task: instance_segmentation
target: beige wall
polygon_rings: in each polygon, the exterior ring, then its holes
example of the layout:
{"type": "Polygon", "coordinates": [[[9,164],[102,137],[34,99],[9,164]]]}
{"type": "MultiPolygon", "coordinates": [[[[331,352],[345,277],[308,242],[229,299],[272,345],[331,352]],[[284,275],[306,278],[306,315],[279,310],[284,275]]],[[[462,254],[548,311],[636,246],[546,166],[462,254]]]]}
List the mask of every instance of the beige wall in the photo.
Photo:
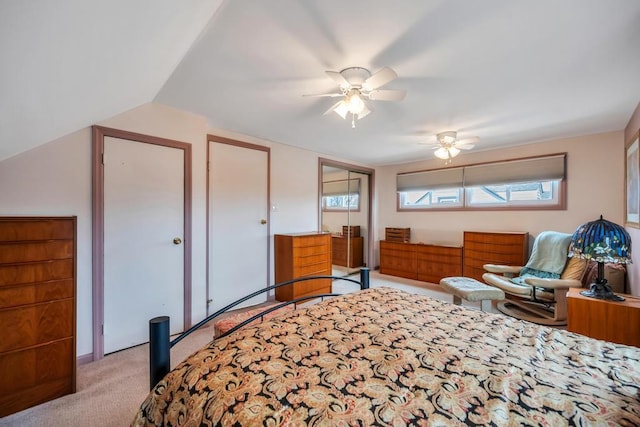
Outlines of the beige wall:
{"type": "Polygon", "coordinates": [[[444,167],[442,160],[432,160],[377,168],[378,216],[377,230],[379,238],[384,238],[384,227],[411,227],[412,241],[428,243],[462,244],[463,231],[527,231],[533,237],[545,230],[551,230],[573,233],[580,224],[598,218],[600,214],[613,222],[621,223],[623,219],[623,168],[623,137],[621,131],[602,134],[550,141],[510,148],[505,150],[475,151],[463,154],[454,159],[452,166],[537,155],[567,152],[567,210],[545,211],[504,211],[396,212],[396,173],[444,167]]]}
{"type": "MultiPolygon", "coordinates": [[[[632,264],[627,265],[628,277],[628,281],[632,295],[640,295],[640,229],[632,227],[626,227],[632,242],[632,264]]],[[[640,130],[640,102],[635,110],[626,127],[624,133],[624,140],[626,144],[631,143],[640,130]]],[[[620,155],[624,158],[624,153],[620,155]]]]}
{"type": "MultiPolygon", "coordinates": [[[[473,152],[457,157],[453,165],[567,151],[568,155],[568,210],[535,212],[474,212],[396,213],[395,174],[399,172],[440,167],[443,162],[435,160],[378,168],[376,172],[376,199],[372,214],[377,235],[384,236],[384,227],[411,227],[414,238],[421,241],[460,243],[463,230],[526,230],[534,235],[546,229],[571,232],[580,224],[603,214],[606,218],[619,223],[623,221],[623,135],[623,131],[533,144],[500,151],[473,152]]],[[[98,124],[102,125],[191,143],[193,147],[193,320],[197,321],[205,316],[206,182],[206,134],[210,133],[271,147],[271,204],[276,207],[271,213],[271,234],[316,230],[318,226],[318,153],[211,128],[202,117],[156,104],[146,104],[98,124]]],[[[92,352],[91,217],[91,133],[89,127],[0,162],[0,215],[78,215],[78,297],[77,354],[81,356],[92,352]]],[[[343,162],[349,159],[333,158],[343,162]]]]}
{"type": "MultiPolygon", "coordinates": [[[[150,103],[98,123],[99,125],[172,139],[192,144],[193,156],[193,211],[192,319],[195,323],[206,316],[206,232],[206,137],[209,133],[271,147],[271,202],[277,209],[271,212],[271,234],[317,230],[318,224],[318,154],[313,152],[211,128],[205,118],[157,104],[150,103]]],[[[91,128],[85,128],[64,137],[0,162],[0,215],[78,215],[77,355],[82,356],[92,352],[92,329],[91,206],[91,128]]]]}

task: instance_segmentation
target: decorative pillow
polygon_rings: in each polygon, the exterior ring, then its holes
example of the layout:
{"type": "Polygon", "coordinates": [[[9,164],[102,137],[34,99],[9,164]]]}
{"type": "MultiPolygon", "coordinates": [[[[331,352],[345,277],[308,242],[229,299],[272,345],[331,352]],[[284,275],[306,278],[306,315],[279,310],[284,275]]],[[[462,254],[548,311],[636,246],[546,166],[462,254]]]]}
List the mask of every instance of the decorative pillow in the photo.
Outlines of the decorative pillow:
{"type": "Polygon", "coordinates": [[[563,272],[562,271],[561,279],[572,279],[581,281],[585,274],[589,262],[585,259],[581,259],[574,257],[568,259],[568,261],[563,272]]]}

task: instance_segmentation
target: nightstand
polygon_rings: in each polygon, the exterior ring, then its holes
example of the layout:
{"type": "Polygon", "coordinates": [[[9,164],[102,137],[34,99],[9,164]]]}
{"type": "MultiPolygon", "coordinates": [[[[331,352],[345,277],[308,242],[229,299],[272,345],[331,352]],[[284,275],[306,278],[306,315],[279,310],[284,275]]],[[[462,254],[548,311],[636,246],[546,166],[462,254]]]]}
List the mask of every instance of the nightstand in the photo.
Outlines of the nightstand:
{"type": "Polygon", "coordinates": [[[583,288],[570,288],[567,294],[568,308],[568,321],[567,330],[598,339],[640,347],[640,297],[621,294],[626,300],[619,302],[596,299],[584,296],[580,294],[583,288]]]}

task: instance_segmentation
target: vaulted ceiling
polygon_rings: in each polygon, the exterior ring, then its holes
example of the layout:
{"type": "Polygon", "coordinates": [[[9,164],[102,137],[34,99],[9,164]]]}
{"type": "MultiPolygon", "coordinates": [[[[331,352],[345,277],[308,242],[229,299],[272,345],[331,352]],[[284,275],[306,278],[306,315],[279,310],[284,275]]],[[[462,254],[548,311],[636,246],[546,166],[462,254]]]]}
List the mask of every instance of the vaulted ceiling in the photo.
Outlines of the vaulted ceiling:
{"type": "Polygon", "coordinates": [[[461,138],[480,136],[477,150],[623,129],[640,99],[640,0],[401,0],[205,0],[3,1],[0,5],[0,160],[151,101],[206,116],[211,126],[370,164],[379,165],[433,157],[431,145],[437,132],[456,130],[461,138]],[[373,101],[371,114],[355,124],[334,114],[323,114],[337,99],[302,95],[333,92],[338,86],[324,73],[354,66],[365,67],[373,73],[388,66],[399,75],[383,88],[408,91],[402,102],[373,101]]]}

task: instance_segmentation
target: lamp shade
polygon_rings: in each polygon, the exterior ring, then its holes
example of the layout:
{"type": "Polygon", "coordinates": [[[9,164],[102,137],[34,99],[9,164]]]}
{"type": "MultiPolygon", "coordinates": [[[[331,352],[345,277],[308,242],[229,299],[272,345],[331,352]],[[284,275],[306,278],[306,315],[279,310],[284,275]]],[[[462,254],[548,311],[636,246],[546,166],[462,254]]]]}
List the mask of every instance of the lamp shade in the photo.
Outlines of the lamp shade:
{"type": "Polygon", "coordinates": [[[572,237],[568,256],[591,260],[601,263],[611,263],[624,264],[631,263],[631,238],[625,229],[619,225],[606,220],[601,216],[598,220],[585,223],[577,228],[572,237]]]}

